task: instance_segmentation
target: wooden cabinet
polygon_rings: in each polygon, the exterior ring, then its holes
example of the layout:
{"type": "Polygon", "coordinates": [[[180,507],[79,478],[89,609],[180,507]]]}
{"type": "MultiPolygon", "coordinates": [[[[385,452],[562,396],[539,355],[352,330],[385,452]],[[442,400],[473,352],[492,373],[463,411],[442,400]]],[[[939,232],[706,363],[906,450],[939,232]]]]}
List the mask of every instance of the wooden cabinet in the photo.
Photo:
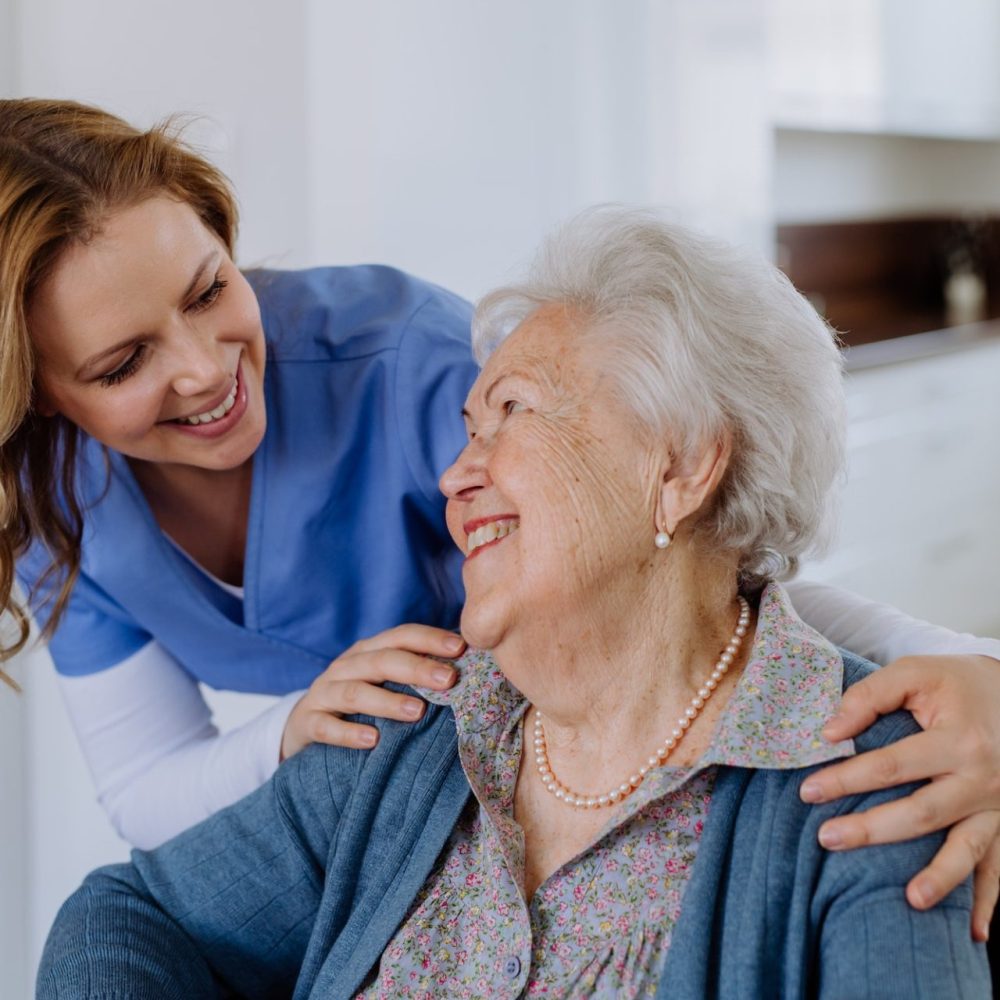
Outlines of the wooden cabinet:
{"type": "Polygon", "coordinates": [[[849,434],[849,472],[843,499],[839,540],[830,556],[805,568],[810,578],[832,582],[958,630],[1000,635],[1000,337],[954,353],[854,372],[848,376],[849,434]]]}

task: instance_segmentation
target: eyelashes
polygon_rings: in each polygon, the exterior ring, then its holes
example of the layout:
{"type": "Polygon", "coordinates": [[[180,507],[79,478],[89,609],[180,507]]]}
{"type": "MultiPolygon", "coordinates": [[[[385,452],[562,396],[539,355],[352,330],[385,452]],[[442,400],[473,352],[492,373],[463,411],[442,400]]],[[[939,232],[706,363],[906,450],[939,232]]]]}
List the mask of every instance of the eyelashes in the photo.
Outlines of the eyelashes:
{"type": "Polygon", "coordinates": [[[118,368],[100,378],[100,383],[104,386],[114,386],[125,380],[137,371],[144,360],[147,350],[147,345],[143,343],[138,345],[126,361],[118,368]]]}
{"type": "MultiPolygon", "coordinates": [[[[102,386],[111,387],[119,384],[137,372],[145,360],[149,347],[144,343],[140,343],[126,361],[113,371],[100,377],[99,381],[102,386]]],[[[227,280],[216,275],[211,285],[186,308],[186,312],[196,314],[211,308],[217,301],[228,284],[227,280]]]]}
{"type": "Polygon", "coordinates": [[[218,276],[216,276],[209,288],[190,305],[187,311],[196,313],[208,308],[215,303],[221,294],[223,289],[228,286],[228,281],[218,276]]]}

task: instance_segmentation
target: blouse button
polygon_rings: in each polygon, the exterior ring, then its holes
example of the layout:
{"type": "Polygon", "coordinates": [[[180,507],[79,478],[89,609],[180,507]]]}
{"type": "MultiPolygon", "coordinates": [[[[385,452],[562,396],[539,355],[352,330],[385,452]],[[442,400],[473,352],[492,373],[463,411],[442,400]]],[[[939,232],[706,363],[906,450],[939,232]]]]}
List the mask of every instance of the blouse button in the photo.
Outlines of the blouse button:
{"type": "Polygon", "coordinates": [[[513,979],[520,975],[521,967],[521,962],[519,958],[515,956],[512,956],[507,959],[504,965],[504,973],[508,978],[513,979]]]}

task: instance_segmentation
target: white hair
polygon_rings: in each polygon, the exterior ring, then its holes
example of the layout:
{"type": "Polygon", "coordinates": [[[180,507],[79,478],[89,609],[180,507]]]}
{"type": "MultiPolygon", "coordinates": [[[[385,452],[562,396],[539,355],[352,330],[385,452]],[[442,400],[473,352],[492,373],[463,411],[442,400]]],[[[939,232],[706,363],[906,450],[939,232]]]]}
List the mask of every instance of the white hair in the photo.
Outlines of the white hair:
{"type": "Polygon", "coordinates": [[[728,434],[733,444],[729,466],[697,534],[710,545],[737,551],[742,582],[753,587],[772,577],[792,575],[802,555],[821,552],[831,537],[836,483],[842,474],[845,442],[845,413],[841,359],[834,332],[780,271],[765,260],[660,220],[652,213],[606,206],[584,211],[546,241],[523,282],[494,290],[479,301],[473,324],[473,350],[480,364],[517,325],[545,304],[561,304],[582,318],[578,332],[607,342],[606,373],[643,426],[663,437],[679,460],[728,434]]]}

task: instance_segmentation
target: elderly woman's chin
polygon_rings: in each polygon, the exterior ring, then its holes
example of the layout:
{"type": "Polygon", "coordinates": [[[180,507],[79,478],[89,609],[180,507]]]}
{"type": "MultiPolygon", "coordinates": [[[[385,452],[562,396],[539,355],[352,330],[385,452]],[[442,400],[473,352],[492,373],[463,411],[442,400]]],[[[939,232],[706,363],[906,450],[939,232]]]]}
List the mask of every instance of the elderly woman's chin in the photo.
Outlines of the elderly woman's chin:
{"type": "Polygon", "coordinates": [[[509,609],[502,605],[499,600],[478,599],[469,595],[462,612],[460,630],[463,637],[471,648],[495,650],[507,634],[510,617],[509,609]]]}

